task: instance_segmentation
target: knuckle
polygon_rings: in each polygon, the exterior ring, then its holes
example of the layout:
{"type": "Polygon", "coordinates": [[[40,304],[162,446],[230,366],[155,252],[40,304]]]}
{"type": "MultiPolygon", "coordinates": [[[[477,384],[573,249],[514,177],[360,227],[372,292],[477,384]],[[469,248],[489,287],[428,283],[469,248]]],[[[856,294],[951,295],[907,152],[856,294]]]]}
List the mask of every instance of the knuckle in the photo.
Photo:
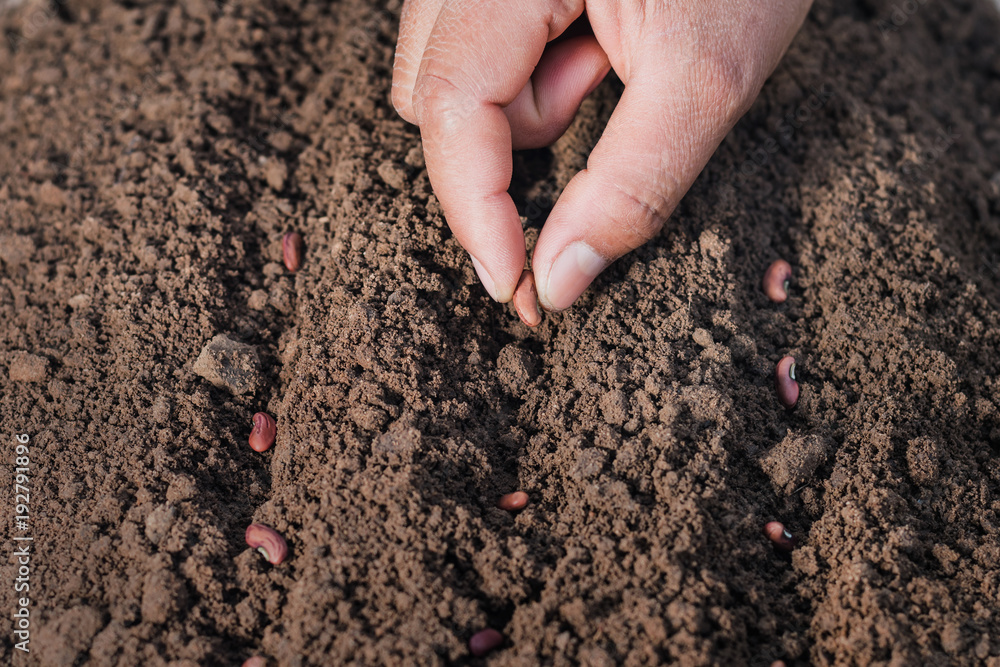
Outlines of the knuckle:
{"type": "Polygon", "coordinates": [[[424,74],[418,78],[413,90],[412,105],[414,115],[421,126],[431,119],[445,131],[458,125],[471,111],[471,99],[448,79],[431,74],[424,74]]]}
{"type": "Polygon", "coordinates": [[[617,217],[619,229],[628,236],[630,245],[637,247],[655,238],[661,231],[672,210],[670,195],[662,194],[671,190],[666,183],[662,188],[648,189],[640,193],[628,189],[618,188],[619,198],[617,217]]]}
{"type": "Polygon", "coordinates": [[[694,73],[697,93],[704,107],[722,113],[727,119],[734,119],[743,113],[752,95],[752,82],[747,69],[738,57],[734,57],[728,49],[712,51],[695,60],[694,73]]]}

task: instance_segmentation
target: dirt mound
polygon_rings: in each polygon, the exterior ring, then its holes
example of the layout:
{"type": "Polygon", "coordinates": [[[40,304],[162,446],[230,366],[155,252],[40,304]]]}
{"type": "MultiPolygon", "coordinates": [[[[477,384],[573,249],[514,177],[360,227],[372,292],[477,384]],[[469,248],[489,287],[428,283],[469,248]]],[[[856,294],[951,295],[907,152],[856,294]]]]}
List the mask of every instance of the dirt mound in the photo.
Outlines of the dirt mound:
{"type": "MultiPolygon", "coordinates": [[[[732,131],[660,237],[607,270],[576,307],[530,330],[488,297],[446,225],[423,168],[418,132],[396,116],[387,100],[399,2],[126,2],[27,3],[0,15],[0,322],[0,407],[10,454],[0,476],[8,535],[31,536],[29,657],[3,643],[0,659],[18,665],[233,665],[258,652],[284,665],[469,663],[469,636],[489,626],[507,637],[490,664],[831,664],[1000,664],[1000,355],[1000,19],[987,0],[820,2],[748,116],[732,131]],[[195,373],[200,352],[218,335],[256,352],[251,388],[239,395],[195,373]],[[30,435],[30,524],[15,524],[13,436],[30,435]],[[290,558],[272,567],[242,541],[251,522],[267,523],[288,539],[290,558]],[[798,359],[799,405],[787,413],[773,395],[773,365],[787,353],[798,359]],[[759,289],[765,267],[781,256],[794,267],[789,299],[774,306],[759,289]],[[250,417],[260,410],[276,416],[278,442],[263,455],[249,449],[250,417]],[[760,530],[770,519],[782,521],[800,541],[790,558],[774,551],[760,530]],[[304,266],[292,275],[282,265],[281,236],[294,228],[306,238],[304,266]],[[497,498],[521,488],[531,499],[519,514],[497,509],[497,498]]],[[[518,154],[512,191],[532,243],[554,197],[585,161],[621,89],[608,81],[584,105],[577,122],[553,149],[518,154]]],[[[0,567],[3,581],[14,582],[19,566],[12,555],[0,567]]]]}

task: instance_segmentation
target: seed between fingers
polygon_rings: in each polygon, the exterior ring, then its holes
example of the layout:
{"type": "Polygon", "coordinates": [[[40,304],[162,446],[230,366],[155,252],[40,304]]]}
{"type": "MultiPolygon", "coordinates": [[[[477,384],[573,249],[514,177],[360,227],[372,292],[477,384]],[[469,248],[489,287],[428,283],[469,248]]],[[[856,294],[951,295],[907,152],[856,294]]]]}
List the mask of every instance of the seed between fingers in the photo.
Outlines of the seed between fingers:
{"type": "Polygon", "coordinates": [[[513,297],[514,306],[522,322],[531,328],[541,323],[542,318],[538,303],[538,295],[532,271],[524,269],[517,284],[513,297]]]}

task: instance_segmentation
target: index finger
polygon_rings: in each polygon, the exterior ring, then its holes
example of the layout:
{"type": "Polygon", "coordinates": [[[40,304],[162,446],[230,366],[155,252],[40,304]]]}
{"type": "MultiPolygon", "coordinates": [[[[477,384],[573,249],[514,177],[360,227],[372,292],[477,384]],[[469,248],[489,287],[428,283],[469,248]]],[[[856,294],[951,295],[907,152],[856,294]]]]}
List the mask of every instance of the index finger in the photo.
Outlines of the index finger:
{"type": "Polygon", "coordinates": [[[525,241],[516,208],[507,192],[512,174],[512,152],[511,129],[502,108],[512,102],[528,81],[549,40],[563,31],[583,12],[583,1],[571,2],[525,0],[503,3],[446,0],[431,31],[414,87],[413,110],[421,131],[428,174],[454,235],[470,254],[481,280],[493,298],[501,302],[510,301],[525,262],[525,241]]]}

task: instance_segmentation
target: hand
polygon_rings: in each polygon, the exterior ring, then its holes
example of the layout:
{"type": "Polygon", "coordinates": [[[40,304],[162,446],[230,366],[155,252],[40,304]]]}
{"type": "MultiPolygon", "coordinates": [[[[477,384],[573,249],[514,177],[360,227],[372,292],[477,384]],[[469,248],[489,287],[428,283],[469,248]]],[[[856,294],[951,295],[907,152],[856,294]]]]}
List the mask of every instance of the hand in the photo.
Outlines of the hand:
{"type": "Polygon", "coordinates": [[[626,89],[585,169],[570,181],[539,235],[532,262],[540,303],[549,311],[568,308],[608,264],[654,237],[733,125],[749,107],[803,21],[812,0],[593,0],[427,0],[407,0],[403,10],[392,83],[392,103],[403,118],[420,126],[429,178],[456,238],[470,254],[480,279],[494,300],[509,302],[525,262],[525,243],[515,204],[507,193],[512,174],[512,150],[552,144],[567,129],[583,100],[613,67],[626,89]],[[594,34],[553,42],[585,9],[594,34]]]}

